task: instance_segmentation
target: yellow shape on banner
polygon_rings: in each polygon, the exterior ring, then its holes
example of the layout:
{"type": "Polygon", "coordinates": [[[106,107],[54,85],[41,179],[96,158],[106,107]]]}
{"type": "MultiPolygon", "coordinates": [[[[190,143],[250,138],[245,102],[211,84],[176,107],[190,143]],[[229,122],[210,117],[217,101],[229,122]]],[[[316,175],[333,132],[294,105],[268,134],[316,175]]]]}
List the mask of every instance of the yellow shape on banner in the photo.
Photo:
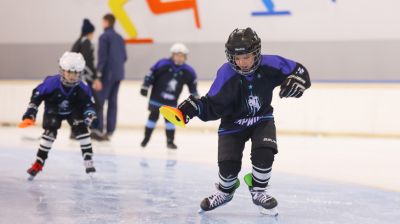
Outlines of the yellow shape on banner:
{"type": "Polygon", "coordinates": [[[130,0],[109,0],[109,6],[112,12],[127,34],[128,34],[129,38],[136,38],[137,36],[137,31],[135,27],[131,21],[128,15],[124,9],[123,10],[123,5],[127,3],[130,0]]]}

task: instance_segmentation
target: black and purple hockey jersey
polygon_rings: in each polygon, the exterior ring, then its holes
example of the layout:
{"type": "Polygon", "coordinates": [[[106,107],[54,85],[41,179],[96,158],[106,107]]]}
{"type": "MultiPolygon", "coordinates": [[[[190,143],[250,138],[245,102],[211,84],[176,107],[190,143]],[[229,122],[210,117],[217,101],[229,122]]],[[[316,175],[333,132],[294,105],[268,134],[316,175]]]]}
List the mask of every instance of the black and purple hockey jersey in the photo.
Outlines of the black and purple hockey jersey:
{"type": "Polygon", "coordinates": [[[300,64],[291,60],[279,56],[271,55],[262,55],[261,63],[258,69],[252,74],[245,76],[239,74],[233,69],[229,63],[223,64],[218,71],[215,79],[208,93],[200,99],[200,114],[197,116],[204,121],[221,119],[221,123],[218,131],[220,135],[235,133],[259,123],[263,121],[273,119],[273,108],[271,105],[272,97],[274,88],[281,85],[288,76],[294,73],[297,69],[302,68],[306,71],[304,75],[308,76],[307,70],[300,64]]]}
{"type": "Polygon", "coordinates": [[[69,115],[74,110],[78,110],[84,113],[88,111],[94,111],[93,106],[93,101],[92,94],[88,86],[81,81],[77,86],[68,88],[63,86],[61,80],[61,76],[59,74],[55,75],[46,77],[44,81],[40,84],[33,90],[30,102],[30,107],[39,107],[39,106],[43,100],[45,103],[45,113],[57,114],[62,115],[69,115]]]}
{"type": "Polygon", "coordinates": [[[150,74],[147,75],[144,80],[143,86],[148,87],[152,86],[149,104],[149,108],[157,108],[163,105],[174,106],[174,108],[177,104],[177,101],[180,95],[185,84],[188,86],[190,94],[197,96],[197,79],[196,74],[193,68],[187,64],[184,64],[179,66],[175,65],[171,59],[161,59],[155,64],[151,68],[150,74]]]}

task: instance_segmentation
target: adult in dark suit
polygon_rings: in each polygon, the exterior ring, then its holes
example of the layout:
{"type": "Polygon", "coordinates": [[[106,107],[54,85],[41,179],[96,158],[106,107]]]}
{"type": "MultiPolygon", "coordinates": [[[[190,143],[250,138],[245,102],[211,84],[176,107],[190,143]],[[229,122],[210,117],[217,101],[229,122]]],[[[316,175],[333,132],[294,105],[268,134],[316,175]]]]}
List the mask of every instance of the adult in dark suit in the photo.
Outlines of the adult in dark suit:
{"type": "Polygon", "coordinates": [[[115,131],[117,118],[117,100],[120,83],[124,78],[124,64],[127,59],[126,49],[124,40],[114,29],[115,17],[111,14],[106,14],[103,18],[103,23],[104,33],[99,38],[98,60],[98,64],[97,68],[103,88],[98,94],[99,103],[98,124],[98,128],[101,132],[106,131],[106,136],[110,137],[113,133],[115,131]],[[106,127],[104,127],[103,107],[106,100],[108,102],[108,106],[106,118],[106,127]]]}

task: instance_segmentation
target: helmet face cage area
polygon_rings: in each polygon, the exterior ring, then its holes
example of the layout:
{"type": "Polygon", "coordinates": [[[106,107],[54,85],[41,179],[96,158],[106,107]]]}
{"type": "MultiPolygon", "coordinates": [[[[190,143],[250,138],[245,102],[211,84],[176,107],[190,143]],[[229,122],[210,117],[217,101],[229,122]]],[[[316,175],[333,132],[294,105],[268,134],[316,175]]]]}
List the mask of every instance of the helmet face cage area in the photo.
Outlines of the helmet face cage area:
{"type": "Polygon", "coordinates": [[[61,77],[61,81],[64,86],[69,87],[73,87],[78,86],[81,80],[81,76],[82,72],[80,71],[71,71],[63,70],[61,67],[60,69],[61,77]]]}
{"type": "Polygon", "coordinates": [[[185,63],[187,59],[187,55],[183,53],[179,52],[177,53],[172,53],[171,58],[171,60],[175,63],[173,64],[180,65],[181,65],[185,63]]]}
{"type": "Polygon", "coordinates": [[[59,60],[59,66],[61,77],[62,84],[67,87],[73,87],[79,85],[79,84],[81,80],[81,74],[82,72],[85,68],[85,61],[81,53],[69,52],[68,51],[63,54],[59,60]]]}
{"type": "Polygon", "coordinates": [[[226,57],[232,68],[238,73],[242,75],[248,75],[252,73],[259,67],[261,60],[261,49],[260,47],[251,52],[248,52],[254,56],[254,62],[252,66],[248,70],[244,71],[237,65],[235,60],[235,56],[240,55],[248,54],[249,53],[232,54],[227,51],[226,52],[226,57]]]}
{"type": "Polygon", "coordinates": [[[225,45],[225,51],[227,60],[235,71],[242,75],[248,75],[252,73],[259,67],[261,58],[261,40],[258,36],[257,33],[250,28],[244,29],[235,29],[229,36],[228,40],[225,45]],[[236,63],[235,60],[235,56],[242,55],[246,54],[252,54],[254,57],[254,62],[252,66],[244,72],[236,63]]]}

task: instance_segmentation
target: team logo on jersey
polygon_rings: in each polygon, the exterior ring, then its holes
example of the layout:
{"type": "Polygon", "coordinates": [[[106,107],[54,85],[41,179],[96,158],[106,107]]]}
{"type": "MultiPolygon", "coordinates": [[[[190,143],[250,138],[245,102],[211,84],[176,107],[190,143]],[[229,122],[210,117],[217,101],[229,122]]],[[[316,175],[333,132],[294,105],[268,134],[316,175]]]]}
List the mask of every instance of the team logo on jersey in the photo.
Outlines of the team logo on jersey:
{"type": "Polygon", "coordinates": [[[166,100],[175,100],[176,99],[174,95],[170,93],[164,92],[162,92],[161,95],[162,98],[166,100]]]}
{"type": "Polygon", "coordinates": [[[168,92],[175,92],[176,90],[176,89],[178,82],[176,79],[172,79],[168,84],[167,89],[168,92]]]}
{"type": "Polygon", "coordinates": [[[247,101],[248,106],[249,110],[249,115],[254,116],[255,116],[255,115],[261,108],[261,106],[260,101],[258,96],[250,95],[247,101]]]}
{"type": "Polygon", "coordinates": [[[68,100],[64,100],[58,105],[61,110],[65,110],[68,109],[69,105],[69,101],[68,100]]]}
{"type": "Polygon", "coordinates": [[[235,121],[234,123],[240,125],[244,126],[248,126],[248,127],[253,125],[260,121],[263,117],[259,116],[255,116],[257,117],[252,117],[240,119],[235,121]]]}

